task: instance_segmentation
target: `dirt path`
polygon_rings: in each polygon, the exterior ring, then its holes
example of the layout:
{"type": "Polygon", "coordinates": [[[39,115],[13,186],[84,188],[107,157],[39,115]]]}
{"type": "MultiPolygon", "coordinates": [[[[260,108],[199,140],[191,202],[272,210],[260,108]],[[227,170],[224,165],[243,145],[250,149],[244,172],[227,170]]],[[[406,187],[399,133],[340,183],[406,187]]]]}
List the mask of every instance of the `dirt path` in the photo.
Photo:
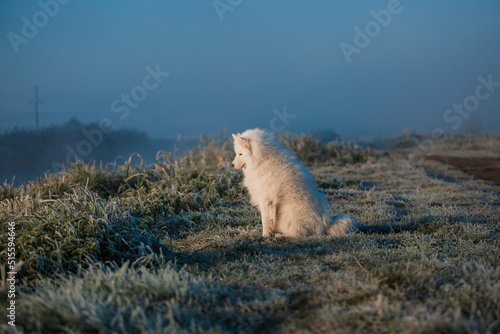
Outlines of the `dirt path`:
{"type": "Polygon", "coordinates": [[[500,158],[478,157],[461,157],[445,156],[431,155],[424,158],[433,160],[454,166],[468,173],[480,178],[491,181],[500,186],[500,158]]]}

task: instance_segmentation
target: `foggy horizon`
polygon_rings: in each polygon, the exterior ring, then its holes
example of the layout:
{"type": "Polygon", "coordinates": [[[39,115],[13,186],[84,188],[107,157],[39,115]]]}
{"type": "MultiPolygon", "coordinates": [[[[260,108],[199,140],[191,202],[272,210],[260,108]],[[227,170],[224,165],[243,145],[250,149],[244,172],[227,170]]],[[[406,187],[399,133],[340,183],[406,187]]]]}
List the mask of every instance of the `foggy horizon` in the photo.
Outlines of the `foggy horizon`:
{"type": "Polygon", "coordinates": [[[472,129],[490,132],[500,130],[500,24],[500,3],[486,0],[473,3],[465,1],[367,1],[352,3],[335,2],[265,1],[147,2],[91,1],[42,0],[25,2],[1,2],[0,7],[0,29],[2,37],[0,53],[0,130],[35,127],[34,106],[27,103],[34,98],[34,86],[38,86],[40,98],[40,127],[63,124],[73,117],[86,123],[109,121],[118,129],[126,128],[144,131],[152,138],[173,138],[180,134],[190,137],[203,133],[212,135],[258,127],[281,131],[310,132],[319,129],[330,129],[347,136],[398,135],[405,129],[429,133],[438,129],[449,133],[466,132],[472,129]]]}

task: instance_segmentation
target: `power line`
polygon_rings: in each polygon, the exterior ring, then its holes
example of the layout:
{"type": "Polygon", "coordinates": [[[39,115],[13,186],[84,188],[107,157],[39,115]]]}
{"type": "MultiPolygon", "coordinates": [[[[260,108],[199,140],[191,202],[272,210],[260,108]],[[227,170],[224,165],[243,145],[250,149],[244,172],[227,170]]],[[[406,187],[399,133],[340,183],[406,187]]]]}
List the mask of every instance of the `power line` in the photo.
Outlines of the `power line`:
{"type": "Polygon", "coordinates": [[[37,84],[34,88],[35,92],[35,98],[29,102],[27,103],[30,104],[34,104],[35,108],[35,119],[36,131],[39,131],[39,104],[41,104],[43,102],[40,98],[39,100],[38,90],[38,86],[37,84]]]}

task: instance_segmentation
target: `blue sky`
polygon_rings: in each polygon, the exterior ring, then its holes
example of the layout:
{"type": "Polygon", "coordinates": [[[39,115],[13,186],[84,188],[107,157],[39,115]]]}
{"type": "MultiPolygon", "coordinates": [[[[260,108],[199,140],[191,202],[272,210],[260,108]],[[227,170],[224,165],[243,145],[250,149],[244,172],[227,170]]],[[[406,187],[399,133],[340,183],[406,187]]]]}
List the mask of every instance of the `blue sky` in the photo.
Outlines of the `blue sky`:
{"type": "Polygon", "coordinates": [[[428,0],[374,1],[222,0],[216,3],[231,9],[219,14],[211,0],[197,1],[161,0],[141,1],[54,0],[28,1],[3,0],[0,5],[0,129],[34,126],[33,106],[26,103],[33,98],[33,87],[38,84],[42,103],[40,115],[40,125],[61,124],[74,116],[88,123],[108,118],[117,126],[145,130],[153,137],[174,137],[178,134],[196,135],[200,133],[217,134],[224,128],[234,132],[257,126],[267,128],[275,115],[273,108],[295,115],[284,128],[291,131],[309,131],[320,128],[330,128],[342,134],[371,135],[397,134],[406,129],[430,132],[439,127],[446,131],[466,131],[470,120],[481,124],[484,130],[500,131],[500,87],[494,86],[487,99],[482,99],[467,118],[452,110],[447,121],[443,118],[448,109],[474,95],[481,77],[500,83],[500,1],[428,0]],[[356,48],[354,27],[369,35],[370,43],[352,54],[348,62],[340,46],[344,42],[356,48]],[[147,69],[157,67],[168,74],[151,91],[143,88],[147,69]],[[113,101],[134,92],[137,99],[125,117],[112,108],[113,101]],[[13,46],[12,35],[23,37],[24,18],[40,26],[36,34],[17,46],[13,46]],[[391,8],[397,8],[384,27],[375,20],[373,13],[386,13],[391,8]],[[55,3],[59,8],[55,15],[44,14],[44,7],[54,10],[55,3]],[[457,116],[464,121],[455,128],[457,116]]]}

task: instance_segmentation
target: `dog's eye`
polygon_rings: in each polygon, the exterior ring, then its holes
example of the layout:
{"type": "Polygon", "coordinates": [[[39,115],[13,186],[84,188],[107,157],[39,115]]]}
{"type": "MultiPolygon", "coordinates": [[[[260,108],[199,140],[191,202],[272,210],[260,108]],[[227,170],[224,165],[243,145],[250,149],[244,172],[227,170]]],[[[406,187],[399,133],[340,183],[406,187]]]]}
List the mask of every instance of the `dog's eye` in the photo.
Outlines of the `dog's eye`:
{"type": "Polygon", "coordinates": [[[241,153],[237,154],[240,156],[243,154],[241,153]]]}

